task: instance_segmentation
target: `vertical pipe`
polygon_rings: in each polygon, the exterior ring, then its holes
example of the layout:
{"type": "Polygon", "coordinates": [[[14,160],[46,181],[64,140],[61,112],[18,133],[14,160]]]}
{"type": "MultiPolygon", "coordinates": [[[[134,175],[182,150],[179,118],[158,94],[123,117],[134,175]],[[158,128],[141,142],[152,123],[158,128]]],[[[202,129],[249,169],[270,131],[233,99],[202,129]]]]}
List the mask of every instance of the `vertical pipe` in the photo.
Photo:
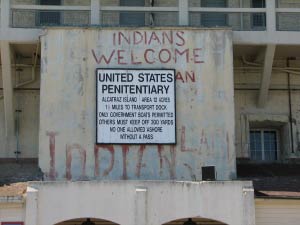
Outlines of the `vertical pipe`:
{"type": "Polygon", "coordinates": [[[19,109],[19,97],[17,100],[17,107],[18,109],[16,111],[16,149],[15,153],[14,151],[16,160],[18,163],[19,157],[19,156],[21,153],[19,145],[20,141],[19,143],[19,137],[20,131],[19,133],[20,127],[20,113],[23,111],[19,109]]]}
{"type": "MultiPolygon", "coordinates": [[[[290,128],[291,136],[290,134],[291,138],[291,152],[294,153],[294,141],[293,124],[293,119],[292,110],[291,95],[290,78],[290,74],[288,71],[287,75],[288,83],[288,94],[289,110],[289,116],[290,128]]],[[[290,60],[293,58],[287,58],[287,67],[291,66],[290,65],[290,60]]]]}

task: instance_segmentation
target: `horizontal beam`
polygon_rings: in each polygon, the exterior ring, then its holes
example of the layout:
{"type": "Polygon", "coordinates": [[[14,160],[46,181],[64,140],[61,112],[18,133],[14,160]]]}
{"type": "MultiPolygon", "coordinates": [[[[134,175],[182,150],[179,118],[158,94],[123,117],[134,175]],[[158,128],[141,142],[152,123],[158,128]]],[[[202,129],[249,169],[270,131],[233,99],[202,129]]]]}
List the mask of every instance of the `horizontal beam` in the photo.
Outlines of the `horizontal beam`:
{"type": "MultiPolygon", "coordinates": [[[[189,7],[189,11],[192,12],[212,12],[235,13],[257,13],[261,12],[262,13],[266,12],[266,8],[225,8],[203,7],[189,7]]],[[[11,9],[36,10],[71,10],[75,10],[90,11],[92,7],[88,6],[70,6],[42,5],[13,5],[12,4],[11,9]]],[[[106,11],[141,11],[145,12],[150,11],[157,11],[174,12],[179,11],[179,7],[141,7],[119,6],[103,6],[102,5],[101,10],[106,11]]],[[[295,9],[279,9],[278,12],[284,11],[291,12],[295,11],[295,9]]]]}
{"type": "MultiPolygon", "coordinates": [[[[91,10],[91,6],[65,6],[45,5],[13,5],[12,4],[11,9],[30,10],[47,10],[51,11],[55,10],[58,11],[62,10],[69,11],[75,10],[84,11],[89,11],[91,10]]],[[[103,11],[153,11],[179,11],[179,7],[140,7],[112,6],[102,6],[101,9],[103,11]]]]}
{"type": "Polygon", "coordinates": [[[35,42],[39,41],[39,37],[42,33],[43,30],[41,29],[20,28],[9,28],[4,31],[6,32],[2,32],[0,27],[0,40],[5,41],[9,41],[11,44],[16,43],[37,43],[35,42]]]}
{"type": "Polygon", "coordinates": [[[102,6],[101,9],[101,11],[128,11],[145,12],[155,12],[153,11],[162,12],[178,12],[179,10],[179,8],[177,7],[137,7],[119,6],[102,6]]]}
{"type": "Polygon", "coordinates": [[[300,8],[276,8],[276,12],[285,13],[300,13],[300,8]]]}
{"type": "Polygon", "coordinates": [[[300,43],[300,32],[288,31],[266,32],[268,31],[233,31],[233,43],[236,44],[258,45],[276,44],[279,45],[299,45],[300,43]]]}
{"type": "Polygon", "coordinates": [[[266,12],[266,8],[222,8],[204,7],[190,7],[189,10],[191,12],[214,12],[231,13],[256,13],[261,12],[259,13],[264,13],[266,12]]]}
{"type": "Polygon", "coordinates": [[[11,9],[15,9],[32,10],[66,10],[77,10],[90,11],[90,6],[66,6],[46,5],[11,5],[11,9]]]}
{"type": "MultiPolygon", "coordinates": [[[[300,45],[300,32],[279,31],[275,32],[259,31],[233,31],[233,44],[260,45],[274,44],[281,45],[300,45]]],[[[39,40],[39,36],[43,34],[43,29],[21,28],[10,28],[5,32],[0,32],[0,40],[6,40],[11,42],[9,43],[35,43],[39,40]]],[[[55,29],[54,27],[49,29],[55,29]]]]}

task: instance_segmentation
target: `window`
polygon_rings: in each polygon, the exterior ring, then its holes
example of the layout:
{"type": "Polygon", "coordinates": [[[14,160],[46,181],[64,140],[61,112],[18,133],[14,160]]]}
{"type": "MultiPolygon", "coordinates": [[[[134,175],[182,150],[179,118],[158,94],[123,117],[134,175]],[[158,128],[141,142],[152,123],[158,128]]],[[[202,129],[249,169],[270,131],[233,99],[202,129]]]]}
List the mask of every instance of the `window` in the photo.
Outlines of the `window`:
{"type": "MultiPolygon", "coordinates": [[[[145,24],[145,13],[143,12],[120,12],[120,25],[127,26],[144,26],[145,24]]],[[[120,0],[120,6],[145,6],[145,0],[120,0]]]]}
{"type": "MultiPolygon", "coordinates": [[[[38,18],[37,25],[42,26],[51,25],[60,25],[61,23],[61,17],[60,12],[56,11],[46,11],[40,10],[39,13],[38,18]]],[[[61,5],[61,0],[39,0],[40,5],[61,5]]]]}
{"type": "Polygon", "coordinates": [[[259,129],[255,130],[250,130],[250,151],[251,159],[257,161],[274,161],[278,160],[278,134],[277,130],[259,129]]]}
{"type": "MultiPolygon", "coordinates": [[[[251,20],[252,22],[252,28],[257,30],[264,29],[265,29],[266,25],[266,17],[265,13],[253,13],[252,16],[251,20]]],[[[266,7],[265,2],[265,0],[252,0],[252,8],[264,8],[266,7]]]]}
{"type": "MultiPolygon", "coordinates": [[[[202,13],[201,16],[201,25],[205,27],[228,26],[227,25],[227,15],[224,13],[202,13]]],[[[226,0],[213,0],[215,1],[209,0],[202,0],[201,3],[201,7],[212,7],[223,8],[227,7],[227,3],[226,0]]]]}

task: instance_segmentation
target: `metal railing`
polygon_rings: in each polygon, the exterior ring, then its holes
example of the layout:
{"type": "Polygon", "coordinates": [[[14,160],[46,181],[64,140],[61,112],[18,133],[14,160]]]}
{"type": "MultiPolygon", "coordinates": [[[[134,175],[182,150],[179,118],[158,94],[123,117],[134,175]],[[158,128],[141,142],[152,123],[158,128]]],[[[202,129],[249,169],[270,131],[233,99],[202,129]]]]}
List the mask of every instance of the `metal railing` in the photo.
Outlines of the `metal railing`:
{"type": "Polygon", "coordinates": [[[99,1],[95,1],[91,0],[90,5],[75,5],[71,6],[65,5],[24,5],[9,5],[10,14],[9,25],[12,28],[36,28],[44,26],[86,26],[90,25],[111,26],[178,26],[178,25],[204,27],[232,27],[233,30],[240,31],[264,31],[270,29],[281,31],[300,31],[300,8],[279,8],[278,4],[271,5],[274,9],[267,8],[271,6],[264,8],[215,8],[191,6],[188,1],[178,1],[170,6],[153,6],[137,7],[110,5],[101,5],[99,1]],[[270,13],[275,14],[273,22],[271,20],[270,13]],[[274,23],[274,29],[269,25],[274,23]]]}
{"type": "Polygon", "coordinates": [[[276,26],[278,31],[300,31],[300,8],[277,8],[276,11],[276,18],[277,16],[276,22],[276,26]]]}
{"type": "Polygon", "coordinates": [[[47,26],[86,26],[90,24],[90,6],[60,6],[38,5],[11,5],[11,19],[10,26],[14,28],[31,28],[47,26]]]}

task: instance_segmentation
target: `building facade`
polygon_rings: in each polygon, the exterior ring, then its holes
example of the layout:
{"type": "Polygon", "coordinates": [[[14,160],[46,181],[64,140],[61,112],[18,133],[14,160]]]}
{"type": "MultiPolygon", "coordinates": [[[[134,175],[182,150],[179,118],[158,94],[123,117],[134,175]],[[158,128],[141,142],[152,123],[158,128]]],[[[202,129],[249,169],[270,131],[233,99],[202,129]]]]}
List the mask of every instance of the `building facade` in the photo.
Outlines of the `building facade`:
{"type": "Polygon", "coordinates": [[[7,185],[0,188],[0,224],[52,225],[83,224],[90,221],[95,224],[183,224],[190,219],[197,224],[261,225],[266,224],[298,224],[300,207],[299,140],[299,99],[300,2],[284,0],[220,0],[216,1],[196,0],[120,0],[115,1],[97,0],[52,0],[1,0],[0,19],[1,61],[0,86],[0,161],[4,169],[0,172],[0,183],[7,185]],[[37,163],[36,169],[27,169],[37,163]]]}

